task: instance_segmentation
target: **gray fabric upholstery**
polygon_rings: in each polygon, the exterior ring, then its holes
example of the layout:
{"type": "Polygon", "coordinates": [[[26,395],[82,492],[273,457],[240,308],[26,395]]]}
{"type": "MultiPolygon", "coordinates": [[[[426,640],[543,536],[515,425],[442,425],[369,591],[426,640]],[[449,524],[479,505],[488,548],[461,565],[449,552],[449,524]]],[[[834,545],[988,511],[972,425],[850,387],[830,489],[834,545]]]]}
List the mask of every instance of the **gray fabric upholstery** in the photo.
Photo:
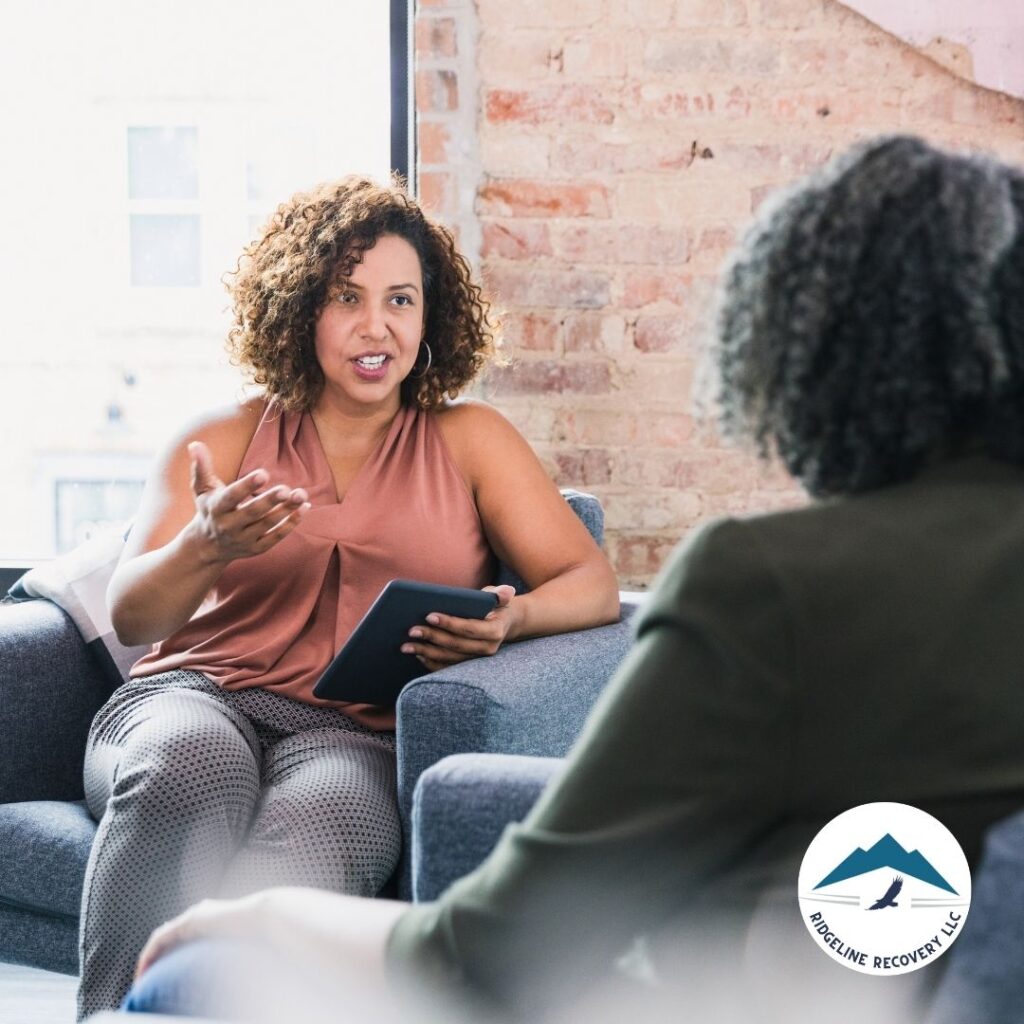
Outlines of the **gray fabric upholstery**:
{"type": "Polygon", "coordinates": [[[563,759],[490,754],[462,754],[445,758],[425,771],[415,787],[412,814],[413,844],[411,855],[413,898],[418,902],[436,899],[453,882],[478,866],[492,850],[507,825],[523,819],[548,783],[564,765],[563,759]]]}
{"type": "Polygon", "coordinates": [[[53,801],[29,801],[0,805],[0,897],[2,903],[64,916],[77,922],[82,890],[83,875],[96,827],[83,802],[53,801]]]}
{"type": "Polygon", "coordinates": [[[975,874],[970,911],[961,936],[946,955],[946,971],[935,998],[926,1024],[1017,1024],[1024,1016],[1024,971],[1021,955],[1024,944],[1024,812],[998,823],[987,835],[982,860],[975,874]]]}
{"type": "Polygon", "coordinates": [[[0,932],[0,961],[16,963],[76,975],[79,906],[85,869],[96,827],[82,801],[28,801],[0,805],[0,932]]]}
{"type": "Polygon", "coordinates": [[[75,976],[78,972],[77,940],[79,920],[9,907],[0,902],[0,961],[28,966],[75,976]]]}
{"type": "Polygon", "coordinates": [[[78,631],[67,616],[51,602],[39,601],[0,606],[0,735],[3,749],[0,759],[0,804],[17,800],[74,800],[82,798],[81,768],[87,732],[92,718],[112,689],[98,669],[78,631]]]}
{"type": "Polygon", "coordinates": [[[413,681],[403,691],[397,704],[398,776],[399,807],[402,814],[406,854],[402,864],[399,895],[411,898],[412,801],[416,782],[423,771],[446,756],[459,753],[505,753],[547,757],[563,757],[580,730],[593,704],[627,651],[632,637],[630,619],[640,601],[639,595],[624,595],[620,623],[570,634],[526,640],[504,647],[494,657],[463,662],[413,681]]]}

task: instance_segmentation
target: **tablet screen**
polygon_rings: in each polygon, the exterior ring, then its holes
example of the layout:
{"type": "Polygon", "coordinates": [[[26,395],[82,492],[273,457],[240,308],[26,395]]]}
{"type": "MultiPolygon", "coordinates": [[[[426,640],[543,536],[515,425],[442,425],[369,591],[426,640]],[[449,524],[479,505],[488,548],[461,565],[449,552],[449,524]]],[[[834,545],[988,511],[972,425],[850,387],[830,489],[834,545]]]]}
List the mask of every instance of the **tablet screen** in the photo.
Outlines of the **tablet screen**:
{"type": "Polygon", "coordinates": [[[493,592],[406,580],[392,580],[383,589],[313,689],[314,696],[324,699],[392,705],[407,682],[429,672],[414,655],[401,653],[400,647],[408,640],[408,630],[418,624],[425,624],[426,615],[435,612],[465,618],[483,618],[497,606],[497,595],[493,592]]]}

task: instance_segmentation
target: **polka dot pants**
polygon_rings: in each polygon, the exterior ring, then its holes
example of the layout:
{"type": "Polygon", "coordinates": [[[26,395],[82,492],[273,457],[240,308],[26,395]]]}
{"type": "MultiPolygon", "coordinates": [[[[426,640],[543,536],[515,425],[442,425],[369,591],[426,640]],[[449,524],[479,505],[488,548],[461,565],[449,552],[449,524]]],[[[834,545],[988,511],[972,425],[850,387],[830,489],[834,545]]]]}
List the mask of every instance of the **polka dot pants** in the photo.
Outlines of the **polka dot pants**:
{"type": "Polygon", "coordinates": [[[257,687],[228,692],[195,671],[173,671],[129,682],[116,691],[92,723],[85,759],[85,799],[100,825],[87,867],[81,912],[79,1017],[117,1007],[129,988],[137,956],[153,928],[198,900],[212,896],[237,896],[275,885],[304,885],[360,895],[375,895],[394,871],[400,851],[393,734],[370,731],[334,709],[308,705],[257,687]]]}

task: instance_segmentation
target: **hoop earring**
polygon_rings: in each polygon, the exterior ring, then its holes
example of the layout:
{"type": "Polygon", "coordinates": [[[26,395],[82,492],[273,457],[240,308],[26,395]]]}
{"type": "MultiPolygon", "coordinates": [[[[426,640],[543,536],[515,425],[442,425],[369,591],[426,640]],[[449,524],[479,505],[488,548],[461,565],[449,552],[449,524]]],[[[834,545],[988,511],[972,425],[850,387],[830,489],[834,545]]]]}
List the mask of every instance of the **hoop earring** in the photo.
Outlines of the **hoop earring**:
{"type": "Polygon", "coordinates": [[[432,363],[432,352],[428,343],[424,340],[421,344],[426,348],[428,357],[427,362],[421,372],[417,373],[410,373],[410,376],[416,379],[422,379],[428,372],[432,363]]]}

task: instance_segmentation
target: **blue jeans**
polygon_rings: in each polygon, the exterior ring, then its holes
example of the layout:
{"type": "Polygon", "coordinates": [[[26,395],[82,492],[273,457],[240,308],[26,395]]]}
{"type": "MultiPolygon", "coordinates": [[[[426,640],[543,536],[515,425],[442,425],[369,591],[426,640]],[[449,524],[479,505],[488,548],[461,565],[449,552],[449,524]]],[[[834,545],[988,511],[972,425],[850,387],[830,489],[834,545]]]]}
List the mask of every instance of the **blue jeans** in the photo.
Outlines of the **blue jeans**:
{"type": "Polygon", "coordinates": [[[253,978],[270,979],[272,971],[269,954],[261,947],[237,940],[202,939],[178,947],[152,965],[132,987],[121,1006],[122,1012],[162,1014],[190,1017],[217,1017],[230,1020],[237,1008],[232,1007],[224,987],[225,982],[238,976],[240,969],[253,978]]]}

